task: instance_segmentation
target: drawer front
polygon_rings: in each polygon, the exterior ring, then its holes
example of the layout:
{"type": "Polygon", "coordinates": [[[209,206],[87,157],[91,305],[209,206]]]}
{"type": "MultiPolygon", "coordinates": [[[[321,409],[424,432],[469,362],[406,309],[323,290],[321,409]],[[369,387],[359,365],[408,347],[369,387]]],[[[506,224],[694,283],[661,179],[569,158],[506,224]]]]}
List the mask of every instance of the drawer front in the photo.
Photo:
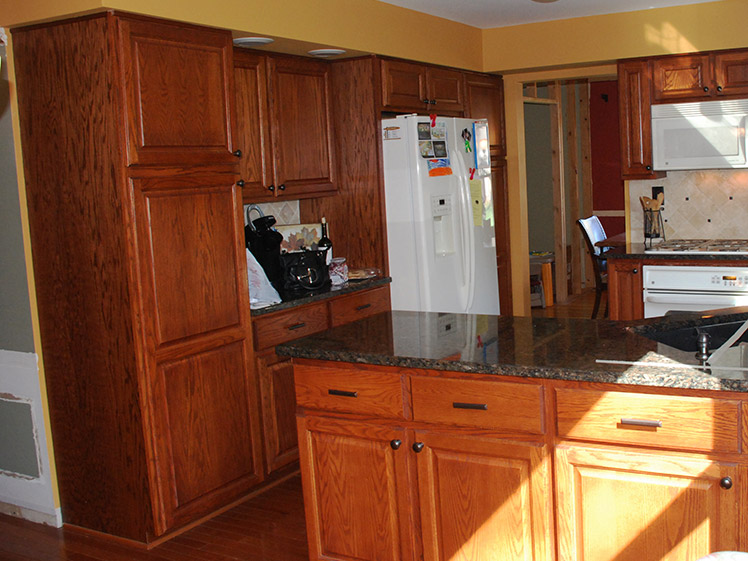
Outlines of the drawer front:
{"type": "Polygon", "coordinates": [[[411,380],[411,385],[414,419],[419,421],[507,430],[525,433],[543,434],[543,391],[540,385],[492,381],[456,380],[413,376],[411,380]]]}
{"type": "Polygon", "coordinates": [[[284,342],[298,338],[327,329],[329,320],[326,303],[322,302],[263,316],[252,321],[255,344],[255,349],[259,350],[269,348],[284,342]]]}
{"type": "Polygon", "coordinates": [[[404,401],[401,377],[397,375],[391,375],[354,369],[338,369],[297,365],[294,369],[294,374],[296,393],[296,402],[299,407],[329,411],[370,415],[389,418],[404,418],[404,401]]]}
{"type": "Polygon", "coordinates": [[[330,301],[330,305],[331,323],[333,327],[345,324],[373,315],[386,311],[390,309],[390,300],[389,287],[382,287],[362,292],[335,298],[330,301]]]}
{"type": "Polygon", "coordinates": [[[739,401],[681,396],[664,396],[658,395],[571,389],[558,389],[556,395],[557,422],[558,436],[563,437],[617,443],[660,446],[669,448],[727,452],[739,452],[739,401]]]}

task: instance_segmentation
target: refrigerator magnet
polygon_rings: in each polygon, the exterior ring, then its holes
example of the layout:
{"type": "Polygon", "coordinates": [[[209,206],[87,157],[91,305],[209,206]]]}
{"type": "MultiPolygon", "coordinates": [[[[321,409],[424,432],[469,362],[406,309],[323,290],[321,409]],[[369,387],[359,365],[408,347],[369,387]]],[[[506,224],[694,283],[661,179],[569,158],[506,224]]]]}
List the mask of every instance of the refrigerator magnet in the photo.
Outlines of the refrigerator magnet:
{"type": "Polygon", "coordinates": [[[426,122],[418,122],[417,125],[417,132],[419,140],[431,140],[431,128],[430,123],[426,122]]]}
{"type": "Polygon", "coordinates": [[[442,158],[440,159],[431,159],[427,160],[428,174],[431,177],[441,176],[452,175],[452,170],[450,166],[450,162],[448,158],[442,158]]]}
{"type": "Polygon", "coordinates": [[[434,149],[432,141],[419,141],[419,149],[420,153],[423,158],[434,158],[434,149]]]}

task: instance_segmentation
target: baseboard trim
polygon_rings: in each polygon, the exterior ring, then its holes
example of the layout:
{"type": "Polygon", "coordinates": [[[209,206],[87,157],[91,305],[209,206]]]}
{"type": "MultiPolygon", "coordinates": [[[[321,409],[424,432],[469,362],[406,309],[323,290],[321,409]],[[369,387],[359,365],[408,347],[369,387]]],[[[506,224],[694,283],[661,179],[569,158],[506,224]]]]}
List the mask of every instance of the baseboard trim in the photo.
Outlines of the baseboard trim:
{"type": "Polygon", "coordinates": [[[0,513],[32,522],[60,528],[62,524],[61,508],[56,508],[53,513],[47,513],[13,504],[0,502],[0,513]]]}

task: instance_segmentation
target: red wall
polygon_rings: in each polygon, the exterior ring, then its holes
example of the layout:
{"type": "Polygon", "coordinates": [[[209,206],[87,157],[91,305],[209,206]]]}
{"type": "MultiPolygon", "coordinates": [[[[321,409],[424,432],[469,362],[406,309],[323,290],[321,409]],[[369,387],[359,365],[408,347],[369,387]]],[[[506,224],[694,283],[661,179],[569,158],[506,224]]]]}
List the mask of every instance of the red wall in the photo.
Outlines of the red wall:
{"type": "MultiPolygon", "coordinates": [[[[590,89],[591,157],[593,189],[593,211],[610,210],[624,210],[624,184],[621,176],[618,113],[618,93],[616,80],[603,82],[591,82],[590,89]]],[[[607,235],[611,236],[625,231],[625,217],[609,217],[601,216],[600,218],[607,235]]]]}

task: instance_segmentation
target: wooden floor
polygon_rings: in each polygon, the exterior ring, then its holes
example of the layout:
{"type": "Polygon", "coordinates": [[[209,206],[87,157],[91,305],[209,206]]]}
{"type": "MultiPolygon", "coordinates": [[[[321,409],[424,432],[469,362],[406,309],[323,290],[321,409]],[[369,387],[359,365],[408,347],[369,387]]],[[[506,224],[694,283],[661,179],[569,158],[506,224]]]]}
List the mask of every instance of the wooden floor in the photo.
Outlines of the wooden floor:
{"type": "Polygon", "coordinates": [[[149,551],[127,547],[77,533],[33,523],[0,514],[0,561],[304,561],[308,558],[300,476],[298,475],[257,496],[149,551]]]}
{"type": "MultiPolygon", "coordinates": [[[[0,561],[306,561],[308,558],[300,476],[295,476],[263,494],[247,501],[216,517],[149,551],[130,548],[62,529],[57,529],[6,516],[0,514],[0,561]]],[[[594,302],[594,290],[589,290],[562,303],[546,308],[532,308],[533,317],[590,317],[594,302]]],[[[603,298],[601,313],[606,303],[603,298]]]]}

